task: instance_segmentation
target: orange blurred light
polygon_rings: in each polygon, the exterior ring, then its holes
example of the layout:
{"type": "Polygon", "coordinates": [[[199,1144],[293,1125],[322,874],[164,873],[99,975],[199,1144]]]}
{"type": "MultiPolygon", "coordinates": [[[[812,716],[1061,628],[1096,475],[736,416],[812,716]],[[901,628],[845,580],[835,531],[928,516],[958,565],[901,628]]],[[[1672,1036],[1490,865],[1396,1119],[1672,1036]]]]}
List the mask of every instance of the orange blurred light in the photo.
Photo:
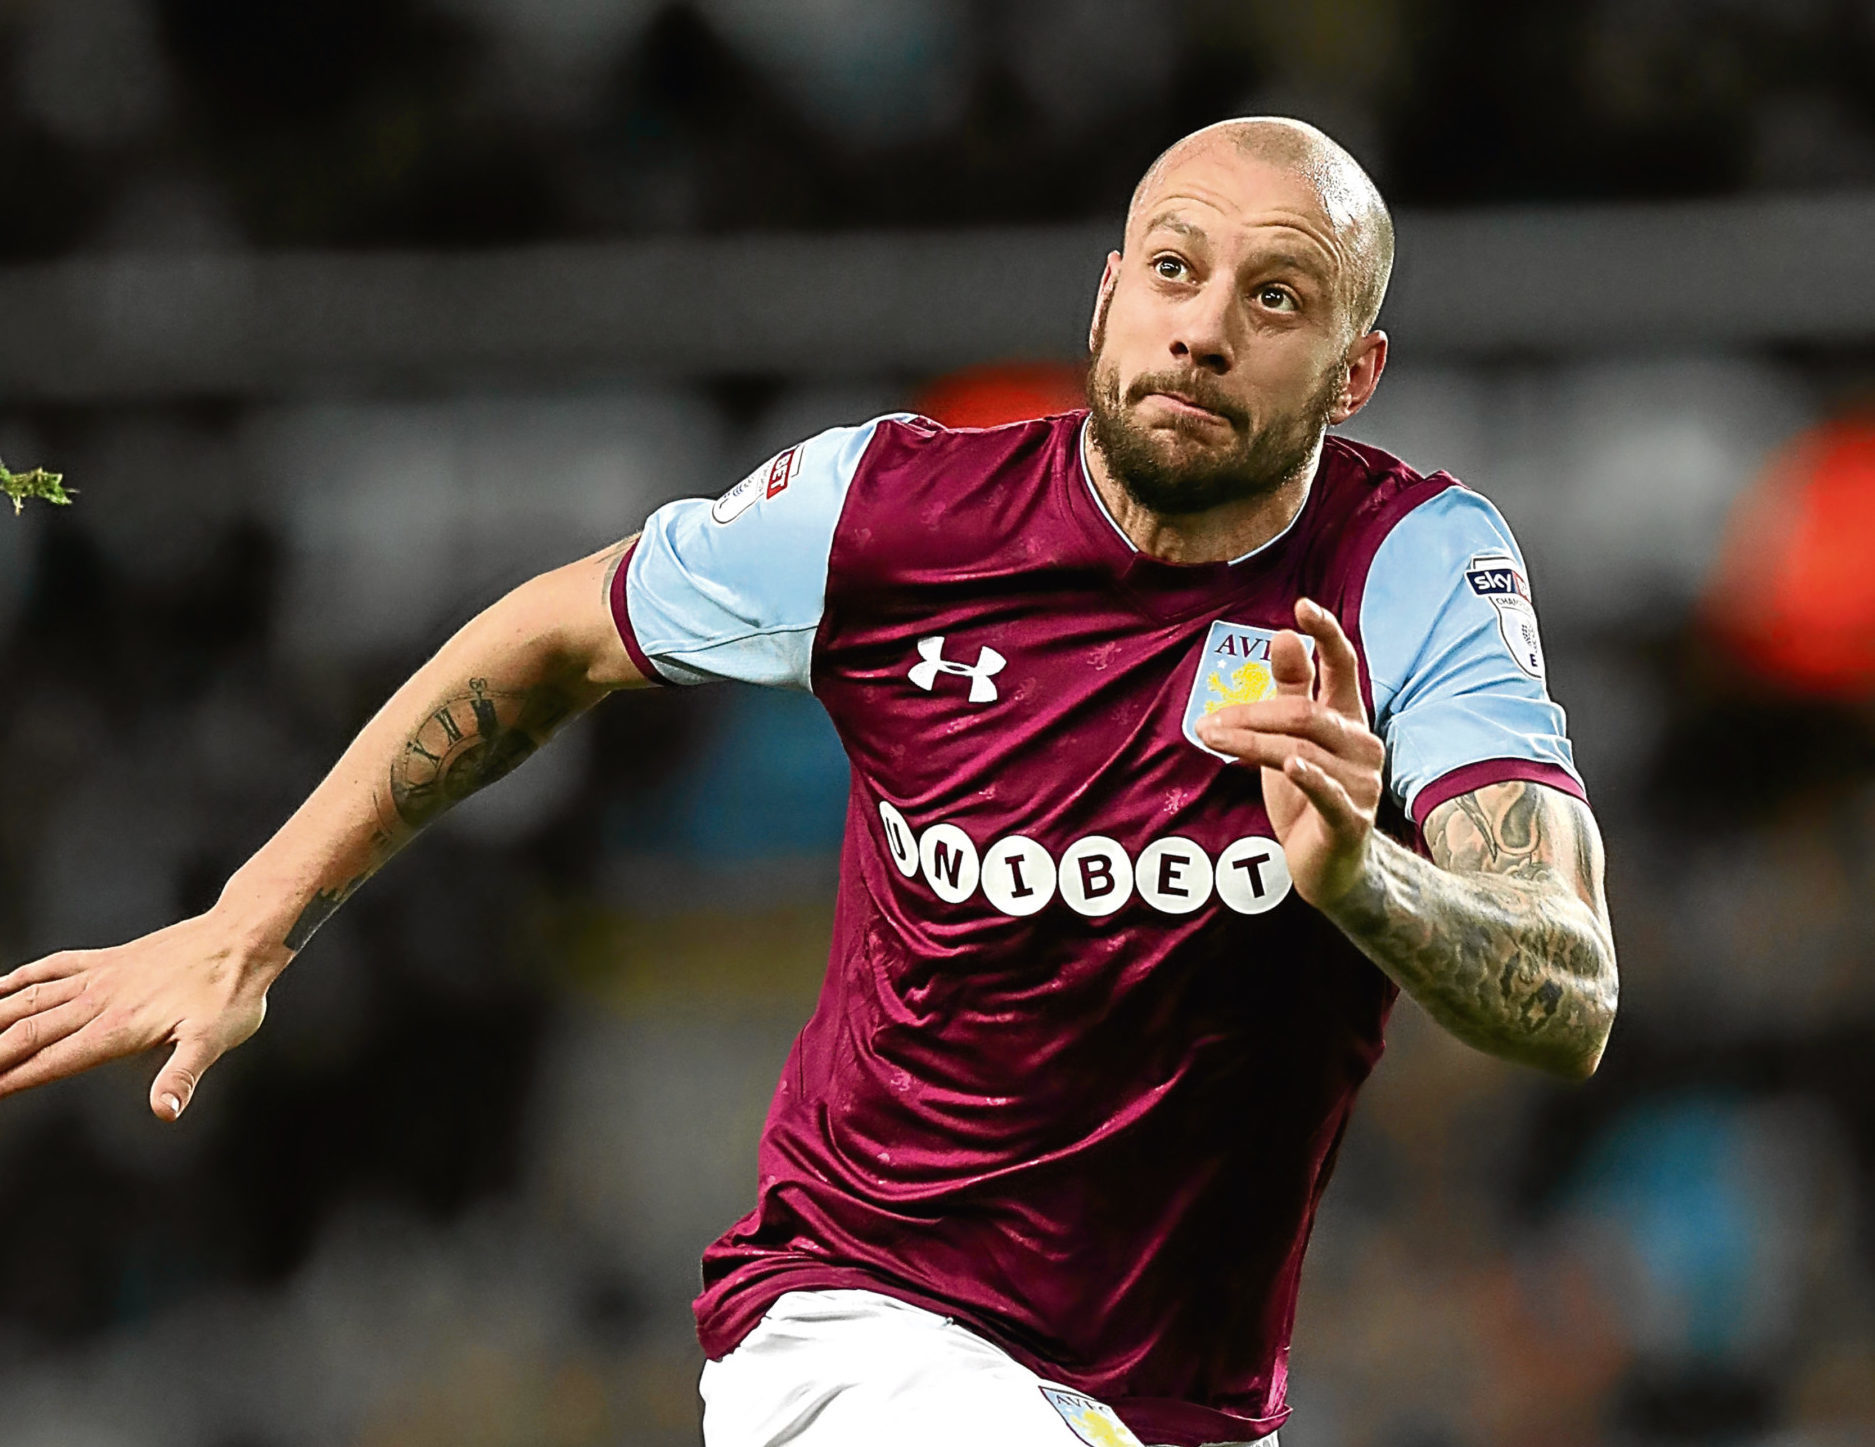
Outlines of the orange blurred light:
{"type": "Polygon", "coordinates": [[[1070,364],[1038,362],[1032,363],[1001,363],[969,368],[931,382],[915,401],[916,410],[948,427],[991,427],[1066,411],[1084,405],[1084,368],[1070,364]]]}
{"type": "Polygon", "coordinates": [[[1806,692],[1859,698],[1875,691],[1875,418],[1862,417],[1830,423],[1800,435],[1778,455],[1738,503],[1707,598],[1706,618],[1719,641],[1772,679],[1806,692]]]}

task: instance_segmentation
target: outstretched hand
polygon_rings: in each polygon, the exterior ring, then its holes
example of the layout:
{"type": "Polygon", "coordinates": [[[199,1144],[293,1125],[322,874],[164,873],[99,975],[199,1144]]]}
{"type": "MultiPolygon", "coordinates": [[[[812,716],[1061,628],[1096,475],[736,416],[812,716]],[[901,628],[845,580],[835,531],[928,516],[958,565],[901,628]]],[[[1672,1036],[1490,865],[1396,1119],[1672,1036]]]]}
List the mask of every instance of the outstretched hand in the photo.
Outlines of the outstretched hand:
{"type": "Polygon", "coordinates": [[[0,976],[0,1097],[77,1074],[106,1062],[166,1045],[174,1047],[149,1092],[151,1109],[161,1119],[174,1122],[188,1105],[207,1068],[258,1030],[265,1013],[267,988],[278,970],[262,969],[228,942],[227,934],[201,915],[115,948],[60,952],[0,976]]]}
{"type": "Polygon", "coordinates": [[[1269,654],[1275,697],[1223,708],[1197,722],[1196,731],[1207,746],[1261,769],[1264,800],[1298,894],[1318,908],[1327,908],[1346,894],[1362,873],[1383,787],[1384,744],[1367,726],[1354,649],[1332,613],[1304,598],[1294,608],[1298,626],[1316,643],[1313,660],[1297,631],[1283,630],[1272,641],[1269,654]]]}

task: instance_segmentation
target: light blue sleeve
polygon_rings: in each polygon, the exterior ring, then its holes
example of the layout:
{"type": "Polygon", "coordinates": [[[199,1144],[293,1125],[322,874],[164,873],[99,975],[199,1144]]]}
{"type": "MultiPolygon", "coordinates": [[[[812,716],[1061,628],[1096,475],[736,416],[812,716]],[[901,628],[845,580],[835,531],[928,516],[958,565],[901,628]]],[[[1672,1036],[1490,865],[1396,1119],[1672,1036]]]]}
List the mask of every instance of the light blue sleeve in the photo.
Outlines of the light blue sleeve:
{"type": "Polygon", "coordinates": [[[665,681],[681,684],[731,680],[808,690],[814,637],[821,622],[832,542],[846,492],[882,418],[860,426],[832,429],[776,456],[718,499],[683,499],[663,506],[649,517],[627,567],[621,629],[665,681]]]}
{"type": "Polygon", "coordinates": [[[1376,729],[1386,744],[1391,790],[1414,819],[1414,803],[1425,787],[1466,766],[1505,760],[1557,769],[1580,788],[1562,709],[1548,697],[1540,642],[1521,553],[1504,519],[1486,498],[1454,485],[1402,517],[1382,543],[1370,568],[1360,611],[1360,627],[1372,685],[1376,729]]]}

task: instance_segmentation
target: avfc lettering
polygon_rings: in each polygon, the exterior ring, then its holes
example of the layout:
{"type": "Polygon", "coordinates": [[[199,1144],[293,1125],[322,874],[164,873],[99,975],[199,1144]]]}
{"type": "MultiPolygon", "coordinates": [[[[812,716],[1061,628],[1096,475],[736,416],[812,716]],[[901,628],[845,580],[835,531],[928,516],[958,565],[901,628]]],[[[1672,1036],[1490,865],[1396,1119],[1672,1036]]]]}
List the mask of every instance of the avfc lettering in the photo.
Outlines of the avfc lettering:
{"type": "Polygon", "coordinates": [[[1205,907],[1214,897],[1235,913],[1250,915],[1272,910],[1291,892],[1291,882],[1282,848],[1273,838],[1252,835],[1235,840],[1213,859],[1200,845],[1179,835],[1151,840],[1135,857],[1110,836],[1090,835],[1070,843],[1057,860],[1042,844],[1021,834],[1006,836],[981,849],[962,828],[947,822],[935,823],[919,834],[896,806],[882,800],[879,811],[888,852],[900,874],[909,881],[921,880],[940,901],[954,906],[965,903],[980,890],[989,907],[1008,917],[1026,917],[1038,913],[1057,899],[1082,917],[1098,919],[1113,915],[1135,898],[1159,913],[1184,916],[1205,907]]]}
{"type": "Polygon", "coordinates": [[[1244,659],[1268,664],[1271,640],[1269,635],[1260,632],[1252,634],[1248,630],[1228,631],[1219,630],[1220,636],[1214,636],[1209,653],[1212,658],[1244,659]]]}

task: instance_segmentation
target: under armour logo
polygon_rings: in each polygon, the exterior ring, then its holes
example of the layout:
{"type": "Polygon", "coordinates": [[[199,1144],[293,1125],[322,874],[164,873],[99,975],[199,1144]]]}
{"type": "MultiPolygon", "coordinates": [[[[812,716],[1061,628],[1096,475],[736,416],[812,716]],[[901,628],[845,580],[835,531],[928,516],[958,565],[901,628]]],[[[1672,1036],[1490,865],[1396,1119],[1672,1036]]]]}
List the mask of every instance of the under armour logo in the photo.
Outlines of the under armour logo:
{"type": "Polygon", "coordinates": [[[908,677],[917,687],[929,691],[934,688],[937,674],[944,673],[968,677],[972,681],[967,701],[978,704],[994,701],[999,696],[992,677],[1006,666],[1006,658],[988,645],[981,647],[977,662],[972,665],[943,658],[944,637],[940,635],[917,640],[916,648],[923,661],[911,666],[908,677]]]}

